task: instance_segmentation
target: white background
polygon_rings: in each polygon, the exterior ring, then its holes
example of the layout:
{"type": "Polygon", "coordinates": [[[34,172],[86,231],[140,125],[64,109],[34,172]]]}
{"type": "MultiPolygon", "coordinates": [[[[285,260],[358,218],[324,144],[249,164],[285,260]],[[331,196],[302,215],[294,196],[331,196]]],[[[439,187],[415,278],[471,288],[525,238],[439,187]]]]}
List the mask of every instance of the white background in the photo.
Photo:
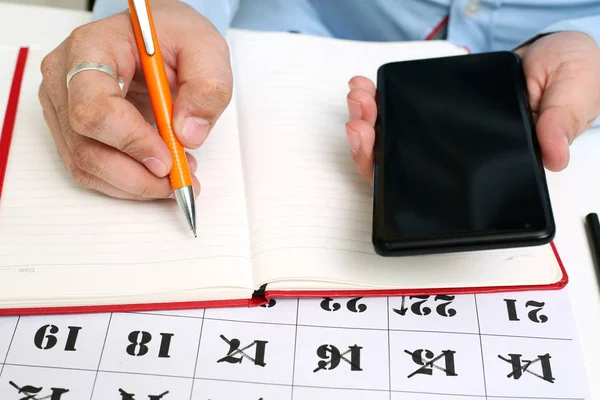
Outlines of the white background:
{"type": "MultiPolygon", "coordinates": [[[[597,184],[600,168],[600,132],[588,132],[578,139],[571,148],[571,164],[565,172],[548,174],[551,195],[558,229],[555,241],[570,276],[569,293],[585,358],[585,364],[590,380],[593,398],[600,398],[600,380],[594,378],[600,376],[600,364],[594,361],[600,359],[600,299],[598,281],[594,268],[583,221],[588,212],[600,212],[600,191],[597,184]]],[[[0,2],[0,45],[30,45],[57,46],[76,26],[89,21],[89,14],[84,12],[34,7],[0,2]]]]}

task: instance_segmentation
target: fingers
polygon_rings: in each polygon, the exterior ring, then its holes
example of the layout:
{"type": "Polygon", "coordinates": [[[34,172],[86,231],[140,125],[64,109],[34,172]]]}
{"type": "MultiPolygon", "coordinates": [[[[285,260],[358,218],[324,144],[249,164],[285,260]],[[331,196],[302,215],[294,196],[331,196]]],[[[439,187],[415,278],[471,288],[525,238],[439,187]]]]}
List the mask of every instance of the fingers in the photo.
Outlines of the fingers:
{"type": "MultiPolygon", "coordinates": [[[[172,165],[171,155],[167,147],[158,134],[135,107],[124,98],[116,80],[107,74],[99,71],[82,71],[74,76],[70,82],[67,99],[60,96],[65,92],[56,88],[54,92],[60,103],[67,101],[70,126],[75,133],[95,140],[121,151],[146,166],[148,170],[158,177],[165,177],[169,172],[172,165]]],[[[123,76],[126,82],[130,82],[136,70],[136,59],[131,52],[131,43],[127,41],[108,47],[96,42],[95,36],[89,27],[85,26],[73,32],[70,51],[67,58],[65,74],[72,68],[84,62],[97,62],[107,64],[119,75],[123,76]],[[124,57],[120,54],[126,54],[129,50],[130,57],[124,57]]]]}
{"type": "Polygon", "coordinates": [[[185,34],[175,36],[174,55],[177,61],[177,68],[179,84],[178,93],[174,103],[174,127],[177,135],[184,146],[190,148],[197,148],[203,144],[215,122],[229,104],[232,96],[233,79],[230,64],[229,50],[226,42],[210,24],[199,24],[194,27],[194,33],[187,30],[185,34]]]}
{"type": "Polygon", "coordinates": [[[517,52],[523,57],[523,66],[526,78],[529,100],[536,124],[536,132],[541,149],[544,166],[551,171],[559,171],[567,167],[570,160],[569,147],[579,135],[588,129],[600,112],[600,93],[596,89],[600,84],[600,50],[595,42],[586,35],[573,32],[563,32],[545,36],[517,52]]]}
{"type": "Polygon", "coordinates": [[[161,178],[167,176],[172,166],[172,158],[168,148],[157,132],[131,103],[124,99],[103,91],[102,85],[96,77],[99,72],[90,72],[73,83],[69,91],[68,106],[69,123],[74,133],[89,138],[107,145],[129,156],[146,167],[154,175],[161,178]]]}
{"type": "Polygon", "coordinates": [[[558,107],[547,108],[538,118],[536,129],[538,132],[539,141],[545,167],[552,171],[558,171],[563,169],[568,165],[570,157],[570,149],[569,151],[570,142],[566,133],[575,130],[576,118],[568,108],[556,106],[558,107]]]}
{"type": "Polygon", "coordinates": [[[69,148],[63,138],[55,109],[46,92],[45,88],[41,85],[39,96],[42,105],[44,118],[57,148],[58,153],[66,168],[77,183],[85,188],[98,191],[113,197],[131,200],[149,200],[149,198],[138,196],[115,187],[95,176],[79,168],[73,158],[69,148]]]}
{"type": "Polygon", "coordinates": [[[348,109],[350,118],[352,120],[361,119],[374,126],[377,116],[377,108],[375,98],[373,94],[369,93],[369,91],[359,88],[355,88],[350,91],[347,96],[348,109]]]}
{"type": "MultiPolygon", "coordinates": [[[[63,129],[63,137],[69,150],[74,163],[77,168],[90,174],[109,184],[129,193],[146,198],[166,198],[171,195],[172,189],[168,177],[159,178],[150,172],[146,167],[124,153],[114,148],[84,136],[75,134],[63,129]]],[[[199,184],[193,175],[196,193],[199,194],[199,184]]],[[[65,127],[65,122],[59,123],[65,127]]],[[[59,113],[59,122],[62,117],[59,113]]]]}
{"type": "Polygon", "coordinates": [[[362,177],[371,183],[373,182],[373,150],[375,138],[375,133],[374,126],[366,121],[361,119],[349,121],[346,125],[346,130],[347,138],[351,148],[352,156],[358,172],[362,177]]]}
{"type": "MultiPolygon", "coordinates": [[[[100,71],[82,71],[71,80],[68,92],[65,79],[68,70],[80,62],[99,62],[108,64],[129,83],[135,71],[136,59],[126,39],[115,43],[99,43],[96,38],[103,37],[96,32],[80,28],[55,51],[45,58],[42,64],[43,83],[40,89],[40,100],[44,105],[45,115],[61,157],[77,182],[82,186],[120,198],[141,199],[156,199],[168,197],[173,193],[167,175],[171,167],[171,157],[168,149],[158,134],[133,105],[125,100],[115,79],[100,71]]],[[[199,196],[200,188],[198,180],[193,176],[195,194],[199,196]]],[[[112,33],[127,25],[117,25],[112,33]]]]}
{"type": "MultiPolygon", "coordinates": [[[[143,121],[143,125],[135,125],[137,115],[134,111],[127,113],[128,106],[125,101],[120,108],[107,107],[111,100],[105,97],[96,101],[99,105],[95,116],[90,106],[79,112],[80,103],[69,101],[67,105],[60,103],[57,108],[58,121],[64,141],[69,150],[74,165],[71,172],[83,171],[118,189],[142,198],[167,198],[172,192],[167,175],[168,171],[166,166],[156,153],[145,154],[142,149],[150,140],[146,137],[155,137],[161,139],[141,116],[137,117],[143,121]],[[120,120],[123,127],[117,126],[120,120]],[[147,129],[140,128],[147,125],[147,129]],[[145,134],[146,138],[140,136],[145,134]]],[[[166,147],[162,141],[159,145],[166,147]]],[[[90,187],[91,183],[88,184],[83,186],[90,187]]],[[[100,186],[94,190],[101,190],[100,186]]]]}
{"type": "Polygon", "coordinates": [[[532,107],[533,113],[537,115],[536,130],[542,153],[545,167],[552,171],[559,171],[567,167],[570,160],[569,146],[590,126],[597,115],[600,107],[600,99],[596,91],[590,89],[599,85],[600,81],[593,70],[581,70],[575,66],[566,64],[554,72],[547,81],[537,108],[532,107]]]}
{"type": "MultiPolygon", "coordinates": [[[[545,167],[552,171],[560,171],[568,166],[570,159],[570,146],[594,121],[594,114],[588,106],[579,102],[569,103],[564,92],[560,88],[549,86],[546,91],[541,103],[536,125],[537,134],[545,167]]],[[[565,85],[573,88],[577,87],[576,83],[566,81],[565,85]]],[[[582,89],[579,94],[586,93],[582,89]]]]}
{"type": "MultiPolygon", "coordinates": [[[[141,186],[136,189],[125,186],[125,190],[103,179],[101,174],[91,174],[88,170],[102,170],[103,165],[94,159],[88,159],[81,154],[82,150],[72,154],[70,146],[67,144],[60,126],[59,118],[43,84],[40,88],[39,98],[42,105],[44,117],[51,133],[59,154],[65,166],[76,182],[82,187],[100,192],[116,198],[142,201],[169,197],[172,192],[168,180],[164,177],[158,185],[163,191],[155,194],[149,188],[141,186]]],[[[191,154],[187,154],[190,167],[193,174],[197,169],[197,161],[191,154]]],[[[197,197],[200,192],[200,185],[197,179],[193,177],[194,190],[197,197]]],[[[99,150],[93,146],[82,146],[81,149],[90,148],[92,153],[99,150]]],[[[123,169],[126,174],[130,173],[128,168],[123,169]]],[[[150,179],[159,179],[154,177],[150,179]]]]}
{"type": "Polygon", "coordinates": [[[377,116],[377,109],[375,97],[376,93],[376,89],[374,83],[367,78],[361,76],[357,76],[352,78],[349,82],[350,91],[347,96],[347,103],[350,120],[346,125],[346,134],[354,162],[361,177],[372,183],[373,181],[373,148],[375,140],[375,132],[374,127],[377,116]]]}
{"type": "Polygon", "coordinates": [[[363,76],[354,76],[349,80],[348,84],[351,90],[354,89],[360,89],[365,91],[375,98],[376,93],[376,89],[375,85],[372,80],[363,76]]]}
{"type": "Polygon", "coordinates": [[[189,168],[191,173],[194,174],[197,172],[198,164],[196,158],[191,154],[186,152],[186,156],[188,163],[189,168]]]}

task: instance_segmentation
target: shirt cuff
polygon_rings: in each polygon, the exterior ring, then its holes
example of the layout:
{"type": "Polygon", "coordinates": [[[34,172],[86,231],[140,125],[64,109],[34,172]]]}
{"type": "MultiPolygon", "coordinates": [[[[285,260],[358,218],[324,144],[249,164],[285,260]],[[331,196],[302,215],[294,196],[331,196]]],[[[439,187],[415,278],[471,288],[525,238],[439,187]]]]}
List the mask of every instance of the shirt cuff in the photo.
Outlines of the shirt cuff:
{"type": "Polygon", "coordinates": [[[600,47],[600,15],[596,15],[582,18],[566,20],[557,22],[550,25],[538,32],[532,37],[516,46],[515,49],[520,48],[533,42],[544,36],[554,33],[570,31],[583,33],[589,35],[600,47]]]}
{"type": "MultiPolygon", "coordinates": [[[[239,0],[179,0],[187,4],[210,21],[223,36],[227,30],[239,6],[239,0]]],[[[128,5],[127,0],[97,0],[92,13],[92,20],[97,20],[111,16],[119,13],[128,10],[128,5]]]]}
{"type": "Polygon", "coordinates": [[[179,0],[182,2],[187,4],[206,18],[214,25],[221,35],[225,35],[238,9],[240,0],[179,0]]]}

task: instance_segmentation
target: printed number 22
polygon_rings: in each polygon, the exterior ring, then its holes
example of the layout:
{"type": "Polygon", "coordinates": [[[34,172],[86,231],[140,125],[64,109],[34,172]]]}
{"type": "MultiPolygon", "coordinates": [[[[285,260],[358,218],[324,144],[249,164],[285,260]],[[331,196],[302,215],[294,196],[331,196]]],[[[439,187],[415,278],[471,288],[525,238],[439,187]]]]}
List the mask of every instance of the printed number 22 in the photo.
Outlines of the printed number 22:
{"type": "MultiPolygon", "coordinates": [[[[358,302],[363,298],[361,297],[356,297],[348,300],[346,306],[348,310],[354,313],[361,313],[367,311],[367,305],[358,302]]],[[[321,301],[320,306],[324,311],[337,311],[341,309],[341,305],[337,302],[335,302],[332,298],[326,297],[321,301]]]]}
{"type": "MultiPolygon", "coordinates": [[[[457,314],[456,310],[448,307],[456,297],[451,295],[439,295],[434,298],[434,302],[442,301],[435,308],[437,314],[444,317],[452,317],[457,314]]],[[[431,308],[425,305],[430,298],[430,296],[410,296],[408,300],[418,299],[412,303],[409,310],[416,315],[425,316],[431,313],[431,308]]],[[[401,308],[399,309],[394,308],[393,311],[402,316],[406,315],[409,308],[405,306],[406,298],[404,295],[402,298],[401,308]]]]}

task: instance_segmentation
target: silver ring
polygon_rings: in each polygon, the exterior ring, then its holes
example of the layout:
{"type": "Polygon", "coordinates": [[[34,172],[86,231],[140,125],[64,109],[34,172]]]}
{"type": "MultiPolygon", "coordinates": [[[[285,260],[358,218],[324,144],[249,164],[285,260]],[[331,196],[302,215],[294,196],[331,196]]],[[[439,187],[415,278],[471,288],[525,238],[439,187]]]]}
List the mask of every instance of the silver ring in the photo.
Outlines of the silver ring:
{"type": "Polygon", "coordinates": [[[69,89],[70,82],[75,75],[80,72],[88,70],[92,70],[104,72],[114,78],[118,83],[120,87],[121,91],[123,91],[124,85],[124,80],[120,77],[117,76],[117,75],[109,65],[98,63],[81,63],[72,68],[67,75],[66,81],[67,85],[67,89],[69,89]]]}

